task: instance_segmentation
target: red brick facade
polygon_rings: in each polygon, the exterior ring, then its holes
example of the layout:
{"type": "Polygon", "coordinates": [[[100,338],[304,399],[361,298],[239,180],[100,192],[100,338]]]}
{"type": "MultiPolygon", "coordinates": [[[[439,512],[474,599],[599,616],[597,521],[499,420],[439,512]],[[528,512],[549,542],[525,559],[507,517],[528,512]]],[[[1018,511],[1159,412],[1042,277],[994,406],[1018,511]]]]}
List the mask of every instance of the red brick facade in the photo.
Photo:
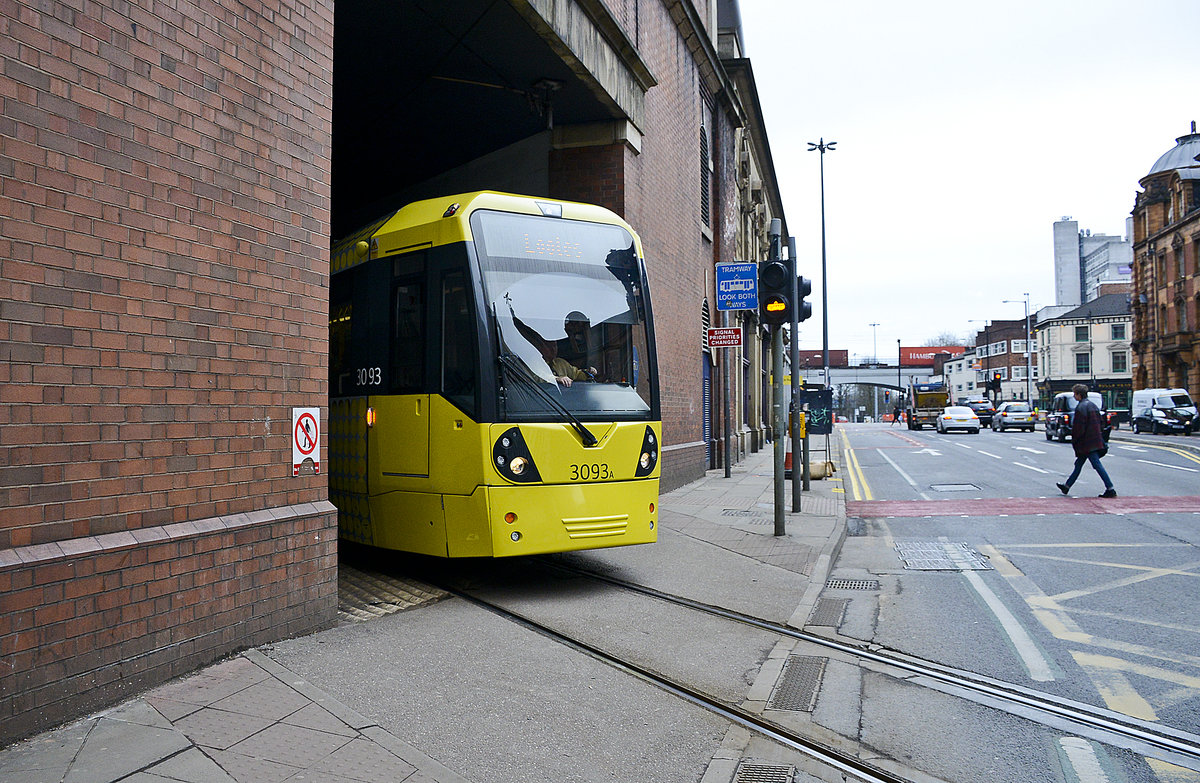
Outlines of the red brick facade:
{"type": "MultiPolygon", "coordinates": [[[[329,505],[326,475],[291,475],[292,409],[327,406],[328,290],[333,3],[302,0],[273,5],[213,0],[167,0],[145,7],[105,0],[90,4],[0,0],[0,453],[0,733],[0,743],[24,736],[245,647],[328,625],[337,613],[336,511],[329,505]]],[[[554,150],[549,164],[552,196],[603,204],[625,217],[642,235],[654,297],[664,420],[663,489],[671,489],[704,475],[702,374],[704,301],[716,320],[713,263],[734,260],[741,220],[736,180],[737,109],[706,40],[710,3],[605,1],[658,83],[645,94],[645,115],[631,141],[554,150]],[[702,212],[702,137],[712,158],[707,220],[702,212]]],[[[722,380],[713,374],[714,410],[722,380]]]]}
{"type": "Polygon", "coordinates": [[[326,399],[330,106],[332,3],[277,6],[174,0],[149,7],[112,2],[43,4],[0,0],[0,267],[0,658],[0,741],[18,737],[242,647],[328,624],[336,613],[336,519],[323,476],[291,476],[291,408],[324,406],[326,399]]]}

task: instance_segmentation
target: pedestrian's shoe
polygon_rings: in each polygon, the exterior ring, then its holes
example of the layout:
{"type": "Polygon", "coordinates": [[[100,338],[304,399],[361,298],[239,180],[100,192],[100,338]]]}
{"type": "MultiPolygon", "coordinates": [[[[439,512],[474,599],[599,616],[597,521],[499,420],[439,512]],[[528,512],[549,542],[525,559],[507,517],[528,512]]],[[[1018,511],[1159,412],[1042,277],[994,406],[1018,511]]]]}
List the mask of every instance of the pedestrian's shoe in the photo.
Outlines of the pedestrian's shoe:
{"type": "Polygon", "coordinates": [[[1057,488],[1060,490],[1063,495],[1067,495],[1069,492],[1069,486],[1064,483],[1056,483],[1057,488]]]}
{"type": "Polygon", "coordinates": [[[1098,496],[1101,498],[1117,498],[1117,493],[1115,488],[1108,488],[1103,493],[1098,496]]]}

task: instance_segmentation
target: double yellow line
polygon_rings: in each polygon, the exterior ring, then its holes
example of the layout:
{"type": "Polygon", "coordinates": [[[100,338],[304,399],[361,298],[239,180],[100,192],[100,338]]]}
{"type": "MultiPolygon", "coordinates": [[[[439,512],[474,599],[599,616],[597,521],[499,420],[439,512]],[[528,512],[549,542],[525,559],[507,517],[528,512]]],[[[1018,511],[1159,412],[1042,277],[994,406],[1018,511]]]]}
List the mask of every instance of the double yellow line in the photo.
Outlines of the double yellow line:
{"type": "Polygon", "coordinates": [[[855,452],[851,446],[845,428],[838,428],[843,442],[843,449],[846,459],[854,500],[873,500],[873,494],[863,474],[855,452]]]}

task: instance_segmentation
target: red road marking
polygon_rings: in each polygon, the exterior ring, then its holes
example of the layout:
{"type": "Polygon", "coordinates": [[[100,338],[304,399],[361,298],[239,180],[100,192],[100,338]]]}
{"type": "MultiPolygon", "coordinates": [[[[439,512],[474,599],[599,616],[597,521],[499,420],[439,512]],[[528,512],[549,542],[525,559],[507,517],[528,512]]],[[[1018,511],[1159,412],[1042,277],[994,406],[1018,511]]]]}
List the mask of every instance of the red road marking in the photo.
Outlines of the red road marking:
{"type": "Polygon", "coordinates": [[[1001,498],[894,501],[846,501],[847,517],[863,518],[936,516],[940,517],[1057,514],[1120,514],[1170,512],[1200,512],[1200,496],[1132,496],[1107,499],[1092,497],[1001,498]]]}

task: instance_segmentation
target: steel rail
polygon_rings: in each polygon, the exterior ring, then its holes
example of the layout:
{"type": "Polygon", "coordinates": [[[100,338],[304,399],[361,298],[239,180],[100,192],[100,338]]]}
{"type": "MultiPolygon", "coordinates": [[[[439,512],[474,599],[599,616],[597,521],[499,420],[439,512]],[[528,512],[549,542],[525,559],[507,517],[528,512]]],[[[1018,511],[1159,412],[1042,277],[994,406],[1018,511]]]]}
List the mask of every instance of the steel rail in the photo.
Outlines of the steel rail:
{"type": "Polygon", "coordinates": [[[988,678],[894,651],[882,652],[820,636],[777,623],[661,591],[562,563],[545,563],[550,567],[566,571],[687,608],[737,622],[939,682],[960,695],[975,694],[977,698],[971,699],[1029,719],[1030,712],[1043,714],[1090,730],[1106,743],[1165,760],[1195,771],[1200,771],[1200,736],[1127,716],[1014,684],[988,678]]]}
{"type": "Polygon", "coordinates": [[[763,719],[739,707],[722,703],[702,692],[639,665],[615,656],[593,645],[562,633],[536,621],[491,602],[451,586],[439,584],[440,589],[567,646],[582,652],[607,664],[638,677],[686,701],[716,714],[735,724],[769,738],[841,773],[855,776],[856,783],[911,783],[907,779],[848,754],[826,746],[763,719]]]}

